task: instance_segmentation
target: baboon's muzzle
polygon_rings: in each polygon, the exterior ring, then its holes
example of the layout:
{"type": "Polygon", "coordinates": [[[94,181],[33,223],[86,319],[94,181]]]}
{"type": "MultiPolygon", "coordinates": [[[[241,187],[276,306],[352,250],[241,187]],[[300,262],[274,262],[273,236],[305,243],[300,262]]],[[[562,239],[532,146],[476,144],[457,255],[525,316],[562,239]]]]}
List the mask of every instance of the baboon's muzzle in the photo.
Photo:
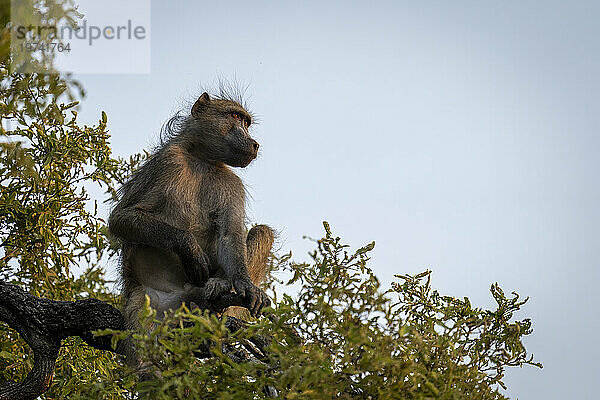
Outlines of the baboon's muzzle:
{"type": "Polygon", "coordinates": [[[242,148],[240,147],[232,149],[233,155],[231,162],[229,164],[236,167],[245,167],[248,165],[257,157],[259,146],[258,142],[252,139],[250,143],[242,148]]]}

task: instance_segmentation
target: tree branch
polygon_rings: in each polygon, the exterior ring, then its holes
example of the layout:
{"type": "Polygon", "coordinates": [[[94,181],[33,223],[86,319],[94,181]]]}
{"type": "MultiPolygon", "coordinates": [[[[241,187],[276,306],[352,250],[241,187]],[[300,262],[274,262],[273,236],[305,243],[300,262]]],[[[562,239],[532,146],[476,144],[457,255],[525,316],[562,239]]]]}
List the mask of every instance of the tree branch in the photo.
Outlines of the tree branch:
{"type": "MultiPolygon", "coordinates": [[[[110,351],[124,355],[124,343],[120,342],[115,350],[111,347],[111,336],[94,337],[93,331],[106,329],[119,330],[126,330],[125,321],[121,311],[109,304],[96,299],[88,299],[76,301],[56,301],[32,296],[17,286],[4,282],[0,282],[0,319],[17,331],[34,352],[34,366],[23,382],[8,382],[0,385],[0,400],[19,400],[36,399],[50,387],[56,360],[62,339],[72,336],[79,336],[89,345],[97,349],[110,351]]],[[[198,307],[216,312],[221,312],[230,306],[248,307],[245,301],[235,294],[228,294],[220,298],[210,301],[204,298],[195,299],[198,307]]],[[[228,328],[235,331],[245,326],[243,321],[228,318],[228,328]]]]}

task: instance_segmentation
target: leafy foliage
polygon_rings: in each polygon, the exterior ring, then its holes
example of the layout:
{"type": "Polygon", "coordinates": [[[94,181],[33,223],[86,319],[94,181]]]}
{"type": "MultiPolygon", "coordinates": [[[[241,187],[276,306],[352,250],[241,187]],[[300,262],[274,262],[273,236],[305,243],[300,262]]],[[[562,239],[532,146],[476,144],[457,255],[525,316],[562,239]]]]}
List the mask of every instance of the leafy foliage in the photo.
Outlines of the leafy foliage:
{"type": "MultiPolygon", "coordinates": [[[[118,300],[107,288],[108,283],[98,263],[110,249],[104,222],[98,215],[96,203],[90,200],[87,189],[94,184],[103,188],[111,198],[117,186],[141,158],[136,156],[127,161],[113,157],[110,150],[106,116],[103,112],[95,126],[81,126],[77,121],[77,97],[83,95],[80,85],[67,76],[58,74],[22,74],[10,71],[8,20],[10,12],[7,2],[3,2],[0,12],[2,20],[0,67],[0,275],[4,280],[26,288],[32,294],[58,300],[73,300],[91,297],[114,303],[118,300]],[[75,276],[73,269],[78,267],[84,271],[75,276]]],[[[72,339],[61,349],[53,387],[45,398],[77,398],[76,392],[93,393],[92,387],[98,382],[113,382],[110,393],[96,398],[119,398],[124,391],[115,376],[122,368],[114,355],[93,350],[77,339],[72,339]]],[[[33,361],[30,350],[16,333],[2,324],[0,328],[0,380],[21,380],[31,368],[33,361]]],[[[32,14],[32,18],[73,17],[58,3],[47,2],[47,13],[32,14]]]]}
{"type": "Polygon", "coordinates": [[[288,285],[298,282],[302,285],[295,297],[284,295],[271,312],[276,318],[261,320],[247,330],[230,333],[219,319],[182,308],[170,319],[162,321],[151,337],[138,336],[142,349],[160,380],[145,383],[139,392],[158,399],[184,398],[225,399],[266,397],[265,388],[272,387],[278,390],[281,398],[300,399],[429,399],[504,399],[496,384],[501,384],[506,366],[537,365],[523,347],[522,338],[532,332],[529,319],[511,322],[513,314],[525,303],[515,294],[507,298],[496,284],[490,288],[498,307],[494,310],[484,310],[472,307],[469,301],[441,295],[430,287],[430,270],[415,276],[400,275],[390,290],[382,291],[379,282],[367,265],[374,242],[353,252],[333,235],[325,222],[326,235],[317,244],[311,263],[293,263],[287,256],[279,260],[279,266],[294,273],[288,285]],[[236,351],[242,351],[242,345],[255,335],[273,338],[268,352],[256,362],[236,363],[236,351]],[[213,358],[198,360],[195,354],[203,352],[208,340],[213,358]],[[191,327],[184,327],[183,321],[195,322],[191,327]]]}
{"type": "MultiPolygon", "coordinates": [[[[415,276],[399,275],[390,290],[384,290],[367,264],[373,243],[352,252],[325,224],[325,236],[318,241],[310,263],[294,263],[290,254],[275,260],[278,268],[290,271],[290,281],[272,283],[274,303],[270,319],[257,320],[246,329],[230,332],[221,318],[184,307],[162,321],[155,321],[155,315],[147,308],[144,318],[157,327],[151,334],[134,336],[150,372],[159,379],[141,382],[111,353],[93,350],[76,337],[69,340],[60,352],[53,386],[43,398],[100,399],[152,398],[221,399],[264,398],[275,389],[285,399],[503,399],[498,391],[506,366],[539,365],[528,356],[521,339],[532,332],[530,320],[512,321],[513,315],[525,303],[515,294],[507,297],[496,284],[490,290],[498,306],[492,310],[475,309],[468,300],[444,296],[430,287],[430,271],[415,276]],[[238,362],[256,337],[270,338],[267,352],[250,352],[252,362],[238,362]],[[276,294],[287,286],[300,287],[295,296],[276,294]]],[[[117,296],[110,292],[100,261],[112,253],[105,226],[87,192],[88,185],[100,185],[110,200],[115,197],[115,189],[143,158],[139,154],[127,160],[112,157],[104,112],[95,126],[81,126],[77,121],[77,97],[84,95],[79,85],[64,74],[22,74],[9,71],[8,27],[0,33],[0,276],[36,295],[54,299],[69,300],[93,297],[118,305],[117,296]]],[[[0,380],[21,380],[32,365],[32,354],[16,333],[0,323],[0,380]]],[[[46,2],[53,18],[73,18],[61,3],[46,2]]],[[[8,3],[3,1],[0,8],[2,26],[8,26],[8,3]]]]}

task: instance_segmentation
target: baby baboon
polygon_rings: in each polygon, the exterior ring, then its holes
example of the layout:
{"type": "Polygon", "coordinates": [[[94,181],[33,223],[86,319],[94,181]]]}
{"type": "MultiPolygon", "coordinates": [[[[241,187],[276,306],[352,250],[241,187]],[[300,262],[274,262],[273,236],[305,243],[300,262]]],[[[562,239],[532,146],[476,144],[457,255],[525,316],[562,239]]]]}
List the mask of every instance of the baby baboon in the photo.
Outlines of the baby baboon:
{"type": "Polygon", "coordinates": [[[191,115],[180,119],[174,133],[133,175],[120,189],[120,198],[109,218],[109,230],[122,241],[122,270],[124,313],[131,329],[138,327],[138,314],[145,302],[146,294],[160,317],[166,310],[178,308],[184,302],[192,302],[199,291],[212,299],[234,290],[248,301],[251,314],[256,315],[270,302],[264,292],[257,287],[265,278],[267,271],[267,258],[273,243],[273,231],[266,225],[255,226],[247,234],[245,224],[245,190],[241,180],[230,167],[245,167],[256,157],[259,145],[247,132],[252,121],[251,116],[239,102],[223,97],[211,97],[204,92],[192,107],[191,115]]]}

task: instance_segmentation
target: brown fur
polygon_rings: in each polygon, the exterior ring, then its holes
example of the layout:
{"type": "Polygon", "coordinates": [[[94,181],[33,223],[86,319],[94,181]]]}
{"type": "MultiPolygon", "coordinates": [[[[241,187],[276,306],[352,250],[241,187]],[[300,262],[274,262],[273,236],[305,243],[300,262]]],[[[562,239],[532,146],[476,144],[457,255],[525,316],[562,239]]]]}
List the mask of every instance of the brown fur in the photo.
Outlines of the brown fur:
{"type": "Polygon", "coordinates": [[[267,259],[273,243],[273,231],[267,225],[257,225],[246,234],[245,221],[245,190],[241,180],[229,166],[246,167],[256,156],[259,144],[247,134],[252,117],[239,102],[223,98],[212,98],[205,93],[195,102],[190,116],[177,118],[176,127],[163,144],[120,189],[121,197],[109,217],[109,230],[122,241],[122,273],[124,314],[131,328],[138,328],[138,316],[147,296],[160,317],[164,311],[177,308],[184,302],[193,302],[193,297],[200,287],[209,298],[216,298],[233,289],[248,300],[251,314],[256,315],[270,301],[258,286],[263,282],[267,273],[267,259]]]}

